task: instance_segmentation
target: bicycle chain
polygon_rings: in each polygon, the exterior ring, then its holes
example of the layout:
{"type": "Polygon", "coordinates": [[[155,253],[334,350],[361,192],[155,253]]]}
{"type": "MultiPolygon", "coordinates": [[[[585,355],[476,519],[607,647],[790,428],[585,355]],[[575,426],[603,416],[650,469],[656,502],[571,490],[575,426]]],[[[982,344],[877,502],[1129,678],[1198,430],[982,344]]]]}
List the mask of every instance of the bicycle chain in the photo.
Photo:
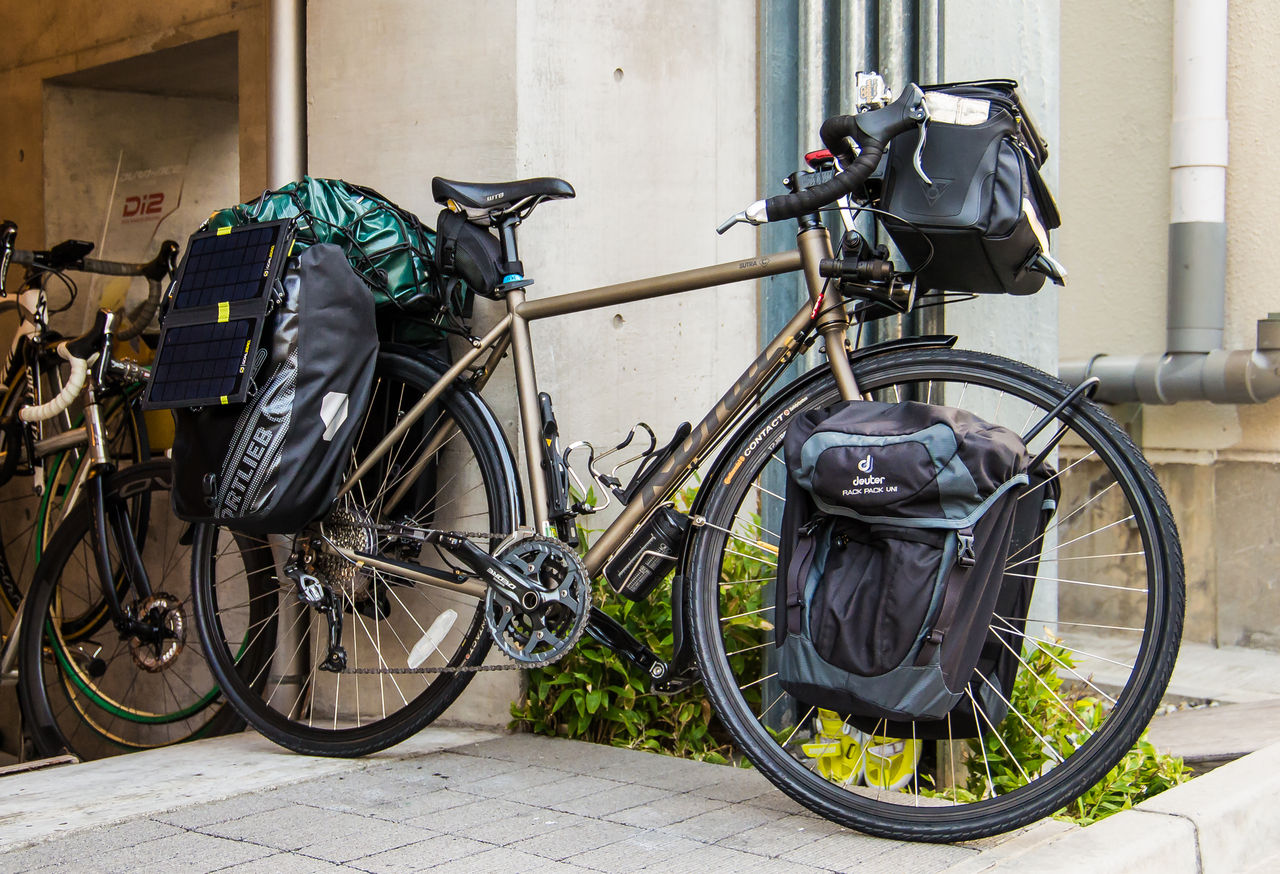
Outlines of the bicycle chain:
{"type": "MultiPolygon", "coordinates": [[[[583,622],[575,637],[560,655],[536,665],[526,665],[513,661],[501,664],[410,668],[406,667],[348,668],[340,673],[347,674],[374,675],[393,674],[397,675],[418,674],[450,674],[521,670],[534,667],[543,667],[560,661],[575,647],[585,630],[587,623],[583,622]]],[[[449,533],[468,538],[481,538],[498,539],[511,537],[511,533],[451,531],[449,533]]],[[[376,530],[394,534],[399,530],[392,526],[380,525],[371,525],[376,530]]]]}

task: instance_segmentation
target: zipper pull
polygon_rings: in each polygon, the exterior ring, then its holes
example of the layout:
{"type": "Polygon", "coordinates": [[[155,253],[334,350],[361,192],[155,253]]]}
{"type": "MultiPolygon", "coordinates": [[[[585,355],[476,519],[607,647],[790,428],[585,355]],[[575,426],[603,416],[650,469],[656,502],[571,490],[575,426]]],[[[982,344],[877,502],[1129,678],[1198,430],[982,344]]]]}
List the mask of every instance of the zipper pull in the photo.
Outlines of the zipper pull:
{"type": "Polygon", "coordinates": [[[959,567],[970,568],[976,564],[975,541],[974,531],[970,528],[957,532],[958,546],[956,562],[959,567]]]}
{"type": "Polygon", "coordinates": [[[813,536],[814,532],[822,523],[825,519],[820,515],[816,515],[807,522],[801,525],[796,531],[800,536],[807,537],[813,536]]]}

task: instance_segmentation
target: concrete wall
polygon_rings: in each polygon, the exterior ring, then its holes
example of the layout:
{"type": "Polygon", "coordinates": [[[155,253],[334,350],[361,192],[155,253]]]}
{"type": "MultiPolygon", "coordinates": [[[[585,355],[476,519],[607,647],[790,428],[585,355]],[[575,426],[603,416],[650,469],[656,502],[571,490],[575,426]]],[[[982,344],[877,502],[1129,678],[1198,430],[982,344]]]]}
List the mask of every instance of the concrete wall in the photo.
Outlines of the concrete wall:
{"type": "MultiPolygon", "coordinates": [[[[1057,183],[1059,172],[1059,44],[1057,0],[949,0],[944,8],[943,82],[985,78],[1017,78],[1021,93],[1041,132],[1049,140],[1050,158],[1043,171],[1052,189],[1057,183]]],[[[1057,289],[1048,282],[1038,294],[1024,297],[997,295],[948,306],[945,316],[946,331],[960,335],[959,347],[999,353],[1052,372],[1056,369],[1058,346],[1057,289]]]]}
{"type": "MultiPolygon", "coordinates": [[[[541,175],[561,176],[575,185],[578,199],[544,204],[520,230],[521,254],[535,297],[755,255],[755,234],[714,235],[718,221],[755,199],[755,3],[611,4],[501,0],[455,4],[387,0],[358,4],[332,0],[310,0],[308,11],[309,171],[372,185],[432,223],[440,208],[430,198],[431,176],[490,182],[541,175]]],[[[554,395],[564,444],[579,439],[614,444],[641,418],[667,436],[682,419],[697,420],[754,356],[756,334],[754,285],[700,292],[534,324],[533,331],[540,387],[554,395]]],[[[517,693],[518,674],[485,674],[446,716],[458,720],[505,724],[508,703],[517,693]]],[[[509,368],[485,392],[514,439],[518,433],[509,368]]],[[[501,307],[479,300],[476,323],[492,323],[501,307]]]]}
{"type": "MultiPolygon", "coordinates": [[[[1165,0],[1137,0],[1122,4],[1091,0],[1061,4],[1061,171],[1058,191],[1065,224],[1058,235],[1061,258],[1071,271],[1071,285],[1059,295],[1062,358],[1078,358],[1100,353],[1151,353],[1165,350],[1171,82],[1172,4],[1165,0]]],[[[1238,406],[1191,403],[1123,410],[1167,490],[1182,533],[1188,584],[1187,639],[1279,649],[1280,604],[1275,597],[1280,522],[1271,511],[1280,482],[1280,403],[1238,406]]],[[[1227,196],[1228,257],[1225,347],[1253,348],[1256,320],[1280,306],[1274,291],[1274,264],[1268,236],[1280,221],[1280,185],[1272,169],[1278,157],[1272,121],[1280,108],[1275,41],[1280,32],[1280,5],[1257,3],[1230,3],[1228,104],[1230,144],[1227,196]]]]}
{"type": "MultiPolygon", "coordinates": [[[[84,239],[96,242],[95,257],[131,261],[153,257],[161,240],[174,239],[184,246],[187,237],[211,212],[236,201],[239,193],[237,106],[220,100],[165,97],[143,94],[48,86],[45,104],[45,218],[48,240],[84,239]],[[159,221],[136,221],[122,217],[129,207],[126,193],[162,188],[167,198],[159,221]]],[[[98,307],[100,294],[107,288],[107,297],[114,300],[121,284],[128,288],[130,304],[148,293],[145,280],[82,278],[83,291],[78,305],[55,321],[70,331],[82,330],[98,307]]]]}

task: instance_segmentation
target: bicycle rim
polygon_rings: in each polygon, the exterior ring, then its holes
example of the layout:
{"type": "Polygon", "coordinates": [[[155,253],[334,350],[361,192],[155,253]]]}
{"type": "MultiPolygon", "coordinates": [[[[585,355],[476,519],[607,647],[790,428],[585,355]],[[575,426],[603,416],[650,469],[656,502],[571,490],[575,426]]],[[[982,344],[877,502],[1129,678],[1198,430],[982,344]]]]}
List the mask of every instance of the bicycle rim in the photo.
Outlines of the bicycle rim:
{"type": "Polygon", "coordinates": [[[155,635],[138,631],[122,632],[109,620],[87,624],[70,618],[94,613],[104,601],[94,553],[90,507],[83,506],[72,513],[52,541],[36,575],[24,619],[21,675],[24,695],[39,750],[52,754],[65,747],[84,759],[166,745],[230,728],[235,723],[208,669],[194,628],[190,595],[190,548],[183,543],[186,526],[169,513],[170,466],[165,461],[134,466],[113,476],[108,486],[107,504],[115,506],[128,525],[109,523],[108,551],[124,604],[155,635]],[[153,596],[140,598],[124,556],[124,539],[131,536],[138,547],[153,596]]]}
{"type": "MultiPolygon", "coordinates": [[[[295,585],[278,571],[292,550],[293,536],[255,538],[204,525],[195,534],[199,629],[209,648],[215,670],[236,707],[254,727],[283,746],[308,754],[360,756],[399,742],[438,716],[468,684],[471,673],[415,674],[376,671],[407,668],[415,646],[429,651],[422,667],[480,665],[491,642],[484,625],[482,602],[366,566],[356,567],[331,550],[336,545],[387,556],[403,562],[448,570],[450,563],[436,547],[379,534],[372,526],[388,522],[503,534],[514,529],[515,508],[479,404],[451,390],[395,444],[386,457],[306,533],[319,545],[316,576],[342,600],[342,644],[350,670],[376,673],[335,673],[319,669],[328,654],[328,623],[323,614],[300,603],[295,585]],[[268,639],[275,657],[255,672],[235,660],[229,641],[268,639]],[[425,453],[429,458],[404,499],[389,507],[395,488],[408,479],[425,453]],[[248,611],[251,605],[262,610],[257,619],[248,611]]],[[[380,358],[372,401],[361,425],[348,474],[434,382],[435,374],[407,358],[380,358]]],[[[498,539],[483,538],[485,549],[498,539]]]]}
{"type": "MultiPolygon", "coordinates": [[[[1063,495],[1044,536],[1038,568],[1027,575],[1029,552],[1011,554],[1005,576],[1035,577],[1035,591],[1023,631],[1017,616],[994,616],[988,638],[1017,657],[1017,678],[1012,695],[983,680],[1010,708],[1002,722],[991,721],[968,690],[969,716],[982,732],[981,740],[956,735],[953,720],[903,723],[851,719],[798,701],[780,688],[772,661],[774,580],[785,477],[781,448],[783,428],[771,429],[752,450],[747,448],[777,411],[790,405],[791,415],[840,400],[830,377],[787,389],[725,457],[746,459],[734,473],[716,481],[692,555],[696,591],[689,604],[699,662],[711,699],[744,753],[791,797],[833,820],[882,836],[937,841],[974,838],[1010,829],[1056,811],[1085,793],[1127,753],[1147,723],[1169,678],[1180,635],[1184,596],[1181,557],[1170,512],[1153,474],[1122,430],[1097,406],[1082,400],[1061,414],[1029,444],[1034,455],[1064,425],[1068,434],[1052,456],[1063,495]]],[[[1041,420],[1069,389],[1032,368],[985,354],[939,350],[882,355],[855,365],[859,386],[875,400],[915,400],[961,407],[1022,434],[1041,420]]]]}

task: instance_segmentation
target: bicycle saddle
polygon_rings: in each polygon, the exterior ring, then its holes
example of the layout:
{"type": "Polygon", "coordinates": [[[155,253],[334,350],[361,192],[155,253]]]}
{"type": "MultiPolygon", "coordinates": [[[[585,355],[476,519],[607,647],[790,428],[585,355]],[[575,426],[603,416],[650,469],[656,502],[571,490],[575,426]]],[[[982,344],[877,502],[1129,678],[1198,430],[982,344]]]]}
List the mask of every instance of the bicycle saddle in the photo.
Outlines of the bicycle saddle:
{"type": "Polygon", "coordinates": [[[435,176],[432,180],[432,194],[436,202],[446,206],[449,199],[461,206],[486,210],[504,207],[534,197],[541,199],[573,198],[575,194],[573,187],[566,181],[558,178],[546,177],[495,183],[476,183],[452,181],[435,176]]]}

